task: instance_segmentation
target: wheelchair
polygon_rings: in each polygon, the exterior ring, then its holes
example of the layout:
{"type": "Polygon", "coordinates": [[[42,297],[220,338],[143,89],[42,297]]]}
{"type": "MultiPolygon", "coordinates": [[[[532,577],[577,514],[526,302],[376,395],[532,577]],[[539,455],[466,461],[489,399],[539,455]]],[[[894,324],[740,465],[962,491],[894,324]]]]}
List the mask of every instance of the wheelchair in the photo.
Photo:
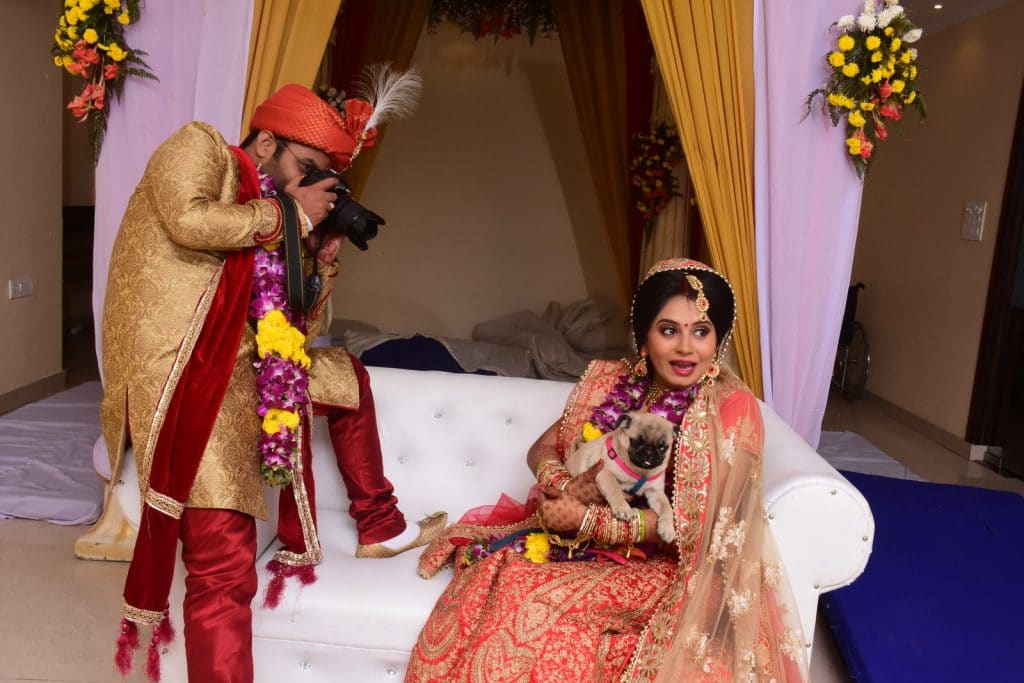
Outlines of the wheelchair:
{"type": "Polygon", "coordinates": [[[864,391],[869,375],[871,358],[869,340],[864,326],[856,320],[856,312],[859,291],[867,287],[861,281],[849,287],[844,315],[840,332],[839,343],[833,369],[832,384],[848,398],[858,398],[864,391]]]}

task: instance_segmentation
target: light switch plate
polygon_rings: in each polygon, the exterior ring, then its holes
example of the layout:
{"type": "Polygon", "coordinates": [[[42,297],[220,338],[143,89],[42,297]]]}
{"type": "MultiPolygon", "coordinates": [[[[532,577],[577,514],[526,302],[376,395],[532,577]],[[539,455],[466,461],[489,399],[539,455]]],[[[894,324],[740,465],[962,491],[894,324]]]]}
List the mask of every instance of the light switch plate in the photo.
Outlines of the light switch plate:
{"type": "Polygon", "coordinates": [[[34,284],[32,278],[22,278],[24,279],[13,280],[9,280],[9,299],[13,299],[31,296],[34,290],[34,284]]]}
{"type": "Polygon", "coordinates": [[[972,241],[981,241],[983,232],[984,221],[987,207],[987,202],[981,201],[970,201],[966,203],[963,215],[961,230],[961,239],[972,241]]]}

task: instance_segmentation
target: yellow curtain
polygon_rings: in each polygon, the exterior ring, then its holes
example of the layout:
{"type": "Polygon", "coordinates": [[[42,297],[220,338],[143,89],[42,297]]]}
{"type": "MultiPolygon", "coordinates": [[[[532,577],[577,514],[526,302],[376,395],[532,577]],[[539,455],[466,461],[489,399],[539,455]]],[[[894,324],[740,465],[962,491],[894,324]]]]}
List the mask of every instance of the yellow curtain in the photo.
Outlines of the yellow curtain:
{"type": "MultiPolygon", "coordinates": [[[[363,61],[363,65],[390,61],[395,69],[403,70],[409,67],[425,23],[431,0],[376,0],[373,17],[369,29],[363,61]]],[[[358,197],[364,188],[386,132],[387,124],[379,130],[374,146],[362,152],[355,163],[346,175],[346,181],[352,189],[353,194],[358,197]]]]}
{"type": "Polygon", "coordinates": [[[738,319],[734,345],[740,374],[756,396],[763,396],[757,301],[753,201],[753,0],[641,0],[665,87],[678,126],[714,265],[730,278],[737,296],[738,319]]]}
{"type": "Polygon", "coordinates": [[[631,301],[633,288],[629,259],[628,213],[629,209],[628,146],[626,135],[626,72],[622,0],[602,0],[598,2],[580,2],[576,0],[551,0],[558,27],[560,40],[590,170],[621,288],[625,301],[631,301]]]}
{"type": "Polygon", "coordinates": [[[252,38],[250,42],[249,63],[241,130],[243,136],[248,133],[249,122],[256,106],[283,85],[296,82],[311,88],[342,0],[254,0],[252,38]]]}

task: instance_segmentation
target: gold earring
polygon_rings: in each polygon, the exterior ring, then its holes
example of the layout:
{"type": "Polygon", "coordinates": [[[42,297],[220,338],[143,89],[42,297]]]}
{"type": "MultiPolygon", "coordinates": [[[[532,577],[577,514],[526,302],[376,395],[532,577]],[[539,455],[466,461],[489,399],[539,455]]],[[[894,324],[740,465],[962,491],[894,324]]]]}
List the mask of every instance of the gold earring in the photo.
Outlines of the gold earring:
{"type": "Polygon", "coordinates": [[[702,379],[705,384],[710,387],[714,386],[716,378],[720,375],[721,369],[717,361],[712,361],[707,372],[702,379]]]}
{"type": "Polygon", "coordinates": [[[647,358],[646,354],[641,354],[633,368],[633,374],[637,379],[641,379],[647,376],[648,372],[647,358]]]}

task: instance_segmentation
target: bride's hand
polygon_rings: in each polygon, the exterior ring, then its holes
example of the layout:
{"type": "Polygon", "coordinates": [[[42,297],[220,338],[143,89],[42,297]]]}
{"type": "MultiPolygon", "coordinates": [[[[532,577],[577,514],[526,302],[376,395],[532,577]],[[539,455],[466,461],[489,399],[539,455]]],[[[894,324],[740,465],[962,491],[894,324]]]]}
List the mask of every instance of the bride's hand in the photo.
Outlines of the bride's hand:
{"type": "Polygon", "coordinates": [[[552,531],[561,532],[573,532],[578,531],[588,507],[572,496],[556,490],[546,489],[539,498],[537,511],[547,528],[552,531]]]}
{"type": "Polygon", "coordinates": [[[570,480],[564,492],[586,506],[592,504],[603,505],[608,504],[595,483],[597,475],[603,468],[604,462],[599,460],[593,467],[570,480]]]}

